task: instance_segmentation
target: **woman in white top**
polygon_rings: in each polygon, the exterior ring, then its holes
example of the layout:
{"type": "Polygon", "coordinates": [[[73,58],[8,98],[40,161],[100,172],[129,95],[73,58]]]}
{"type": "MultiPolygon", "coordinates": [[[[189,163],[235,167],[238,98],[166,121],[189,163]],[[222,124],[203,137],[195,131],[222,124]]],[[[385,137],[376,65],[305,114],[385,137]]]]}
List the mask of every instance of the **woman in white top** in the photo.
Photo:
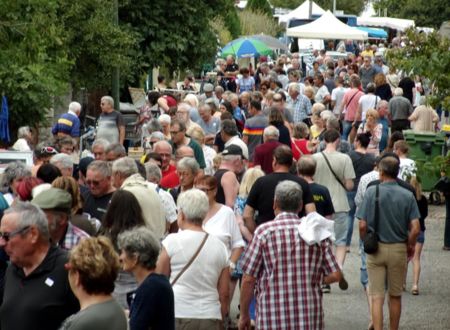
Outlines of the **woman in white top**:
{"type": "Polygon", "coordinates": [[[31,151],[30,144],[32,140],[32,134],[30,128],[27,126],[23,126],[18,129],[18,139],[11,148],[17,151],[31,151]]]}
{"type": "Polygon", "coordinates": [[[174,291],[175,307],[176,329],[218,329],[221,321],[228,315],[229,307],[229,289],[230,275],[227,249],[220,239],[212,235],[208,235],[202,228],[203,221],[208,211],[208,198],[205,193],[197,189],[192,189],[180,194],[178,198],[178,225],[181,231],[170,235],[162,242],[163,247],[159,257],[156,272],[169,276],[174,291]],[[192,264],[185,268],[192,259],[192,264]],[[198,255],[193,259],[198,250],[198,255]]]}
{"type": "MultiPolygon", "coordinates": [[[[217,179],[212,176],[205,175],[196,179],[195,183],[195,187],[203,191],[207,194],[209,202],[209,210],[203,222],[203,229],[210,234],[220,239],[226,246],[228,254],[231,274],[234,270],[245,245],[245,241],[243,239],[233,210],[229,207],[216,202],[215,198],[217,193],[217,179]]],[[[232,298],[238,277],[231,277],[230,294],[232,298]]]]}

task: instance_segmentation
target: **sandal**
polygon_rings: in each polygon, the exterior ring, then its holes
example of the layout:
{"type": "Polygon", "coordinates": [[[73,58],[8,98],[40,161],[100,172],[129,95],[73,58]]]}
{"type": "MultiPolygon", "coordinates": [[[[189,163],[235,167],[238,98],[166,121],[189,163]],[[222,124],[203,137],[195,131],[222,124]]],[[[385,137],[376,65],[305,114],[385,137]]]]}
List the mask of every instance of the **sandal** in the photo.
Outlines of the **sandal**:
{"type": "Polygon", "coordinates": [[[413,286],[411,291],[412,295],[419,295],[419,291],[417,286],[413,286]]]}

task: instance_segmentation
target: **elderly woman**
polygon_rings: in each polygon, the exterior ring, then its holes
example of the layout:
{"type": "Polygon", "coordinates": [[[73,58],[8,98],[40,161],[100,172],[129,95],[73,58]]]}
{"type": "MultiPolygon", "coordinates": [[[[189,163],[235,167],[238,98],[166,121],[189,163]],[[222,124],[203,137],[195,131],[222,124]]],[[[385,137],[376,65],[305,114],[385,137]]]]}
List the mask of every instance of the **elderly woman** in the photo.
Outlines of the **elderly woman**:
{"type": "Polygon", "coordinates": [[[420,96],[419,106],[415,108],[415,109],[408,119],[413,123],[413,131],[418,132],[435,132],[436,125],[439,121],[439,117],[436,112],[431,106],[427,105],[426,98],[425,96],[420,96]]]}
{"type": "Polygon", "coordinates": [[[159,257],[156,271],[170,277],[175,299],[175,307],[176,329],[194,330],[201,329],[220,329],[222,320],[227,317],[229,309],[229,289],[230,277],[229,258],[227,249],[221,240],[213,235],[209,235],[203,230],[202,226],[209,209],[208,196],[199,189],[192,189],[181,194],[178,199],[178,224],[181,231],[170,235],[162,242],[163,247],[159,257]]]}
{"type": "Polygon", "coordinates": [[[293,132],[293,136],[291,139],[291,147],[294,159],[297,161],[302,155],[309,154],[313,153],[315,149],[313,144],[308,140],[309,133],[309,129],[307,125],[303,122],[299,122],[294,125],[293,132]]]}
{"type": "Polygon", "coordinates": [[[169,141],[170,139],[171,141],[170,128],[171,118],[170,116],[166,114],[163,114],[158,117],[158,120],[161,126],[161,130],[164,135],[164,138],[169,141]]]}
{"type": "MultiPolygon", "coordinates": [[[[216,202],[217,187],[218,185],[216,178],[212,176],[205,175],[196,179],[195,184],[195,188],[203,191],[207,194],[209,203],[209,210],[203,222],[203,229],[210,234],[216,236],[224,243],[227,248],[230,264],[230,271],[234,272],[238,260],[243,251],[245,243],[243,239],[233,210],[227,206],[216,202]]],[[[232,280],[230,288],[230,297],[232,297],[238,277],[232,276],[232,280]]]]}
{"type": "Polygon", "coordinates": [[[27,126],[23,126],[18,129],[18,140],[13,144],[12,149],[18,151],[29,151],[31,150],[30,146],[32,139],[32,134],[30,128],[27,126]]]}
{"type": "Polygon", "coordinates": [[[10,207],[14,201],[18,196],[17,192],[17,188],[21,181],[25,178],[31,176],[31,170],[22,162],[16,161],[8,164],[2,176],[1,183],[1,191],[5,199],[10,207]]]}
{"type": "Polygon", "coordinates": [[[136,279],[139,286],[136,291],[131,305],[129,318],[130,330],[145,329],[155,329],[168,330],[175,329],[174,300],[174,296],[172,288],[166,276],[155,273],[156,264],[160,250],[160,243],[154,236],[150,230],[144,227],[130,229],[120,234],[118,238],[118,246],[121,251],[120,258],[123,270],[132,273],[136,279]]]}
{"type": "Polygon", "coordinates": [[[369,132],[371,136],[369,144],[367,148],[367,152],[373,154],[377,156],[380,152],[379,148],[379,144],[382,136],[382,131],[383,129],[382,124],[378,123],[379,113],[374,109],[369,109],[366,114],[366,120],[361,123],[356,134],[369,132]]]}
{"type": "Polygon", "coordinates": [[[118,256],[108,238],[104,237],[88,238],[81,241],[71,252],[69,260],[65,267],[69,270],[69,283],[74,294],[80,302],[80,311],[66,319],[61,328],[63,330],[86,330],[103,329],[120,330],[127,329],[127,321],[125,313],[116,301],[111,294],[114,289],[114,282],[117,276],[120,265],[118,256]]]}
{"type": "Polygon", "coordinates": [[[175,202],[178,196],[178,195],[187,190],[192,189],[194,185],[194,181],[200,170],[199,164],[197,162],[194,157],[184,157],[177,162],[176,168],[176,172],[179,179],[179,186],[173,191],[175,202]]]}

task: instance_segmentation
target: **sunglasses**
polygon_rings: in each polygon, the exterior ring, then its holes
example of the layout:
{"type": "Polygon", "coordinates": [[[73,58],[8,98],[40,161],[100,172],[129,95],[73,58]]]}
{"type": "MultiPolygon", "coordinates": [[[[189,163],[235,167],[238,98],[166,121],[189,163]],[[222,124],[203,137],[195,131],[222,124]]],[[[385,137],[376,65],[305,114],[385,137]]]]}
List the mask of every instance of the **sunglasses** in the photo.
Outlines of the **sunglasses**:
{"type": "Polygon", "coordinates": [[[30,226],[26,226],[22,228],[8,233],[9,232],[0,232],[0,238],[2,238],[5,242],[9,242],[10,239],[16,236],[26,232],[29,228],[30,230],[30,226]]]}

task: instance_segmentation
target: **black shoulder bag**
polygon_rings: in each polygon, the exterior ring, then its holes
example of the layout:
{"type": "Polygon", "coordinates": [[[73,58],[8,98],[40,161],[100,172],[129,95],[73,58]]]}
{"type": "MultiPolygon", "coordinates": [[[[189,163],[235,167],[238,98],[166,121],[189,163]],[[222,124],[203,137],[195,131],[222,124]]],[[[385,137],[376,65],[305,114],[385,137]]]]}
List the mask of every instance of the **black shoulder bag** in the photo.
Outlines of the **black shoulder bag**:
{"type": "Polygon", "coordinates": [[[330,163],[324,152],[321,152],[321,153],[325,160],[330,170],[335,178],[340,184],[344,189],[346,192],[347,190],[347,189],[344,184],[334,171],[332,168],[330,163]]]}
{"type": "Polygon", "coordinates": [[[377,252],[378,250],[378,243],[379,239],[378,235],[379,215],[379,185],[377,185],[376,188],[375,209],[374,227],[374,231],[368,231],[366,235],[363,240],[364,250],[365,254],[373,254],[377,252]]]}

